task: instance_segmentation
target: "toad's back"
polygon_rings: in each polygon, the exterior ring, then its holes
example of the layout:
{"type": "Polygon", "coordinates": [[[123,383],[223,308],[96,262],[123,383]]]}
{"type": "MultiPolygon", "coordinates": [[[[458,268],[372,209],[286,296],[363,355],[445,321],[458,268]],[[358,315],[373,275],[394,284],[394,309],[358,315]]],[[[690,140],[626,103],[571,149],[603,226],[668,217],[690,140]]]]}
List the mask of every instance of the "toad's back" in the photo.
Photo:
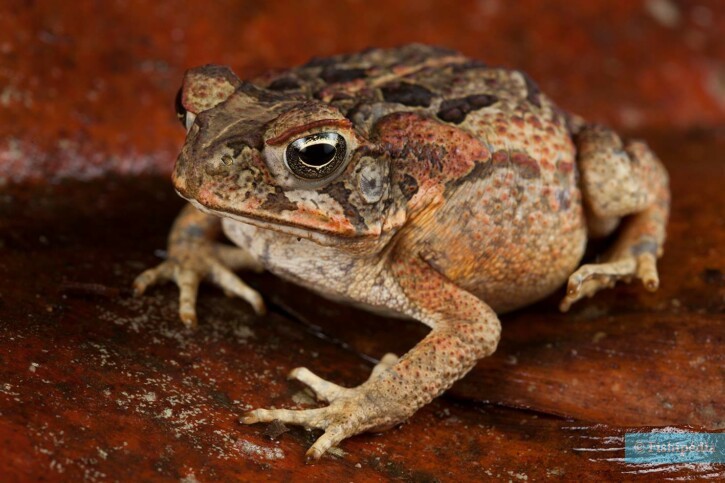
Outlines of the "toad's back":
{"type": "Polygon", "coordinates": [[[257,83],[271,90],[283,91],[287,95],[320,100],[338,108],[365,137],[376,138],[394,160],[394,176],[403,193],[411,193],[409,204],[427,204],[424,180],[439,175],[430,185],[445,185],[444,200],[423,223],[417,223],[417,248],[423,247],[423,256],[442,273],[486,301],[497,311],[510,310],[544,297],[561,285],[576,267],[584,251],[586,236],[570,124],[576,120],[555,106],[525,73],[491,67],[447,50],[412,44],[395,50],[373,49],[365,52],[314,60],[299,68],[257,79],[257,83]]]}
{"type": "Polygon", "coordinates": [[[338,109],[364,134],[369,134],[375,122],[387,114],[402,111],[422,111],[441,121],[469,129],[476,129],[477,111],[492,106],[499,111],[511,112],[525,104],[531,104],[540,119],[566,119],[566,115],[556,108],[539,90],[535,83],[523,72],[490,67],[479,61],[470,59],[455,51],[418,44],[412,44],[394,49],[371,49],[358,53],[314,59],[300,67],[268,74],[255,80],[255,84],[290,98],[307,98],[322,101],[338,109]]]}

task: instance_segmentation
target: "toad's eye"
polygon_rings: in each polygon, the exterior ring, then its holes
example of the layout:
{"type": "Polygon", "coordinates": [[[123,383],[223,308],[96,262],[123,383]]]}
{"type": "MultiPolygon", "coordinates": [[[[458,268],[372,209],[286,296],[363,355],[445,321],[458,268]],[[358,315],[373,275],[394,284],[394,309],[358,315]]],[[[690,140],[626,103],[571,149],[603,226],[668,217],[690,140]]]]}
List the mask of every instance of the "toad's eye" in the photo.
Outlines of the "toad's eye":
{"type": "Polygon", "coordinates": [[[177,94],[175,101],[176,116],[188,132],[193,124],[196,117],[194,113],[187,111],[183,104],[182,99],[182,94],[183,88],[180,88],[177,94]]]}
{"type": "Polygon", "coordinates": [[[182,88],[180,88],[177,93],[175,100],[175,105],[176,115],[180,122],[186,127],[186,117],[187,111],[184,107],[182,101],[182,88]]]}
{"type": "Polygon", "coordinates": [[[342,136],[333,132],[323,132],[297,139],[288,145],[285,154],[285,162],[292,173],[301,178],[308,179],[321,179],[335,172],[343,163],[346,157],[346,142],[342,136]]]}

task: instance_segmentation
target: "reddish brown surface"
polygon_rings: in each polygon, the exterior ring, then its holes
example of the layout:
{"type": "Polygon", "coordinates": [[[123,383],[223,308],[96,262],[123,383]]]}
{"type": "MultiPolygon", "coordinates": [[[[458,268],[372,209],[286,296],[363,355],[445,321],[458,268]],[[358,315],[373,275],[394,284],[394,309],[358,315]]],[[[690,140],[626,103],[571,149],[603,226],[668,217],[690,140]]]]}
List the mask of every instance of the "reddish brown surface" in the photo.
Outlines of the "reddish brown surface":
{"type": "Polygon", "coordinates": [[[724,21],[722,2],[489,1],[475,2],[387,2],[200,2],[180,8],[176,2],[72,2],[9,2],[0,19],[0,451],[0,480],[176,480],[193,475],[198,481],[308,478],[369,481],[392,479],[422,481],[566,478],[570,480],[724,477],[723,467],[636,467],[623,464],[622,436],[628,427],[674,425],[721,431],[725,426],[725,370],[723,312],[725,305],[724,221],[725,148],[724,21]],[[577,305],[566,316],[556,312],[556,297],[505,317],[500,351],[403,426],[381,435],[363,435],[344,442],[340,452],[311,467],[302,464],[303,455],[313,435],[295,428],[273,441],[264,436],[265,425],[239,426],[237,416],[249,407],[289,406],[301,387],[284,379],[289,370],[301,364],[332,380],[352,387],[367,376],[373,359],[388,351],[403,353],[426,333],[419,324],[383,319],[319,300],[270,276],[247,276],[270,301],[271,315],[256,319],[246,305],[205,286],[200,297],[198,332],[185,332],[176,318],[176,289],[165,285],[141,299],[131,299],[128,288],[135,274],[156,262],[153,251],[164,247],[167,230],[181,204],[166,177],[183,135],[173,114],[172,101],[185,67],[208,62],[231,64],[242,77],[300,62],[311,56],[415,40],[451,46],[492,63],[525,68],[565,107],[627,130],[640,129],[672,174],[673,212],[658,293],[624,286],[577,305]],[[141,171],[162,176],[130,176],[141,171]]]}

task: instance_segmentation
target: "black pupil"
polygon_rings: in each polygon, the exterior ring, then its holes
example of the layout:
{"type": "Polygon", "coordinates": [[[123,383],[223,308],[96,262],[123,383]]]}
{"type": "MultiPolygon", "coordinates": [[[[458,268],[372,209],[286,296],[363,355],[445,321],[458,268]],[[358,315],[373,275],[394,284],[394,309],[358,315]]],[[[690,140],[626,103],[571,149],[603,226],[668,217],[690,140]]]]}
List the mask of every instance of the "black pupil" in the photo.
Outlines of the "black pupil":
{"type": "Polygon", "coordinates": [[[187,112],[183,105],[182,100],[182,89],[179,89],[175,99],[175,105],[177,118],[180,120],[182,125],[186,128],[186,122],[185,117],[187,112]]]}
{"type": "Polygon", "coordinates": [[[306,164],[310,166],[320,167],[329,163],[334,157],[336,153],[336,149],[335,146],[327,143],[318,143],[309,145],[299,150],[299,158],[306,164]]]}

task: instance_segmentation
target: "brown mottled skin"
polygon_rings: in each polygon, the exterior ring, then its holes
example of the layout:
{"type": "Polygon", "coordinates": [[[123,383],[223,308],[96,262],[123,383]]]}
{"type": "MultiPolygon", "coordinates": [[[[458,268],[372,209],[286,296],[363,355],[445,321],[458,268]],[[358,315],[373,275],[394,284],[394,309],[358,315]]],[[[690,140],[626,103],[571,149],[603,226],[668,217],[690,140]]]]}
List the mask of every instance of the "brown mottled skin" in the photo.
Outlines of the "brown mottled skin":
{"type": "Polygon", "coordinates": [[[541,300],[568,280],[568,290],[561,309],[620,280],[641,279],[650,291],[658,287],[656,259],[661,255],[669,206],[668,180],[664,168],[642,142],[624,142],[608,128],[589,124],[561,110],[522,72],[490,67],[451,51],[416,44],[398,48],[316,59],[301,67],[242,82],[226,67],[204,66],[187,72],[180,96],[181,116],[189,131],[172,178],[177,191],[192,203],[178,216],[169,239],[169,260],[139,276],[134,284],[139,294],[158,281],[173,279],[180,287],[180,318],[188,325],[196,324],[195,303],[198,284],[203,278],[250,302],[257,312],[265,310],[260,296],[231,272],[238,269],[267,270],[333,298],[383,313],[416,319],[432,328],[428,336],[401,358],[387,354],[363,385],[345,389],[298,367],[290,376],[308,385],[329,406],[304,410],[253,410],[245,416],[244,423],[280,421],[325,430],[307,454],[318,459],[328,448],[359,432],[383,429],[404,421],[495,350],[501,330],[497,314],[541,300]],[[578,267],[588,238],[609,234],[626,218],[617,241],[601,263],[578,267]],[[309,157],[306,143],[318,143],[320,133],[334,144],[334,160],[309,157]],[[213,242],[221,228],[239,248],[213,242]]]}

